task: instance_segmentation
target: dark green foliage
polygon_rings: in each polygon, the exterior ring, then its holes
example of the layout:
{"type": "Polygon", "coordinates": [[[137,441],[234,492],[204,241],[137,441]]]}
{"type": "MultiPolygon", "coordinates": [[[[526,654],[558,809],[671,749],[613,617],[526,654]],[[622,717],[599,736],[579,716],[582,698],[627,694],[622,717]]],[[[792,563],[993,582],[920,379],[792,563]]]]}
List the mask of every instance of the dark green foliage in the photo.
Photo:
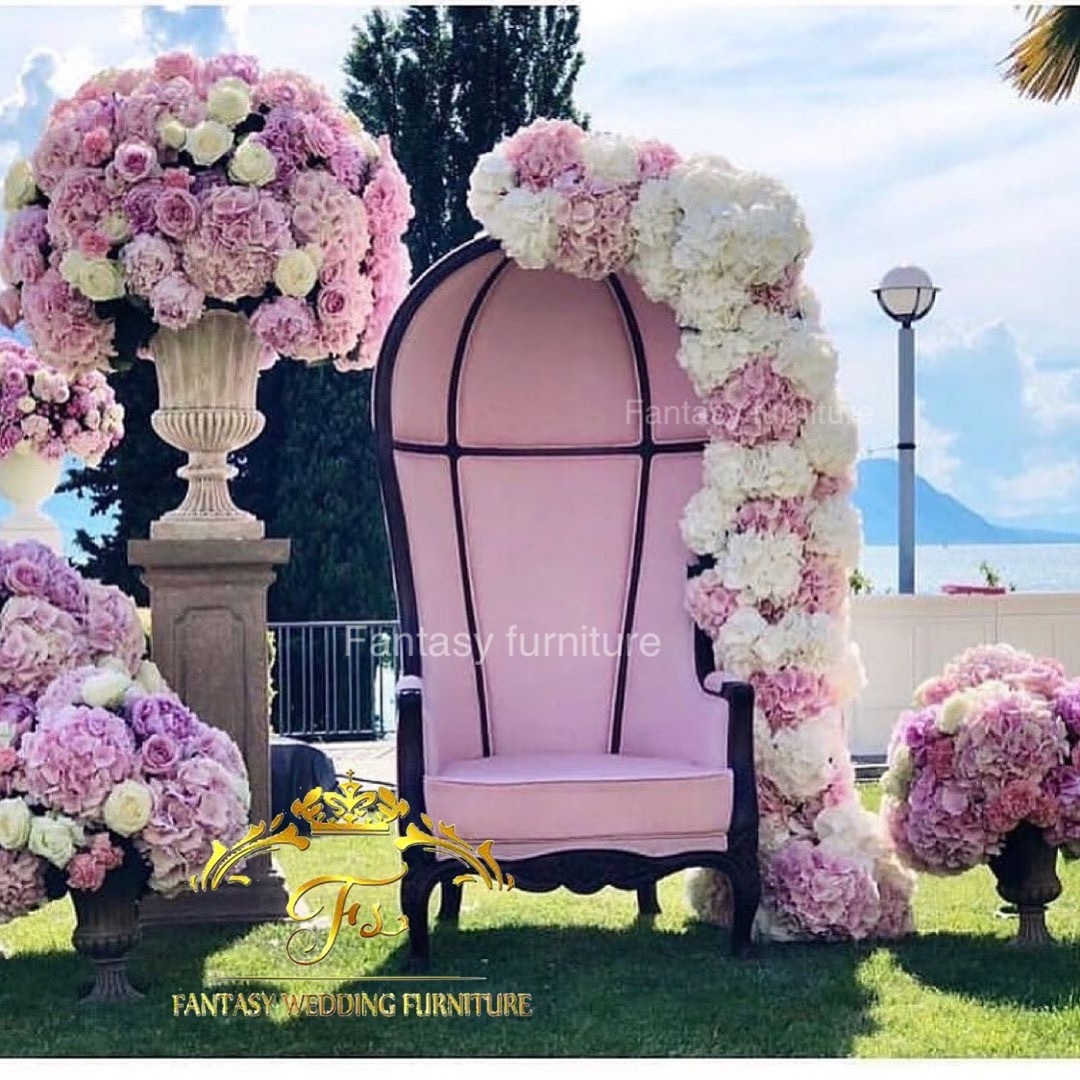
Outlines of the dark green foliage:
{"type": "MultiPolygon", "coordinates": [[[[347,103],[372,133],[388,133],[396,157],[410,182],[416,215],[407,237],[415,276],[478,231],[464,200],[475,159],[506,135],[539,116],[586,121],[573,106],[572,91],[583,61],[578,45],[578,10],[573,7],[416,7],[372,10],[357,30],[345,65],[347,103]]],[[[236,503],[266,521],[267,535],[293,539],[292,557],[270,594],[270,616],[278,621],[393,617],[394,599],[370,421],[371,373],[337,373],[329,364],[315,369],[283,361],[260,377],[259,404],[268,421],[258,440],[235,457],[241,473],[232,486],[236,503]]],[[[148,422],[156,401],[152,367],[136,363],[135,370],[115,380],[117,392],[128,409],[126,442],[95,472],[74,473],[67,488],[91,494],[99,511],[118,510],[118,531],[98,545],[83,535],[78,539],[94,574],[133,590],[137,582],[126,562],[126,538],[147,536],[150,521],[179,502],[183,486],[171,475],[183,459],[154,436],[148,422]]]]}

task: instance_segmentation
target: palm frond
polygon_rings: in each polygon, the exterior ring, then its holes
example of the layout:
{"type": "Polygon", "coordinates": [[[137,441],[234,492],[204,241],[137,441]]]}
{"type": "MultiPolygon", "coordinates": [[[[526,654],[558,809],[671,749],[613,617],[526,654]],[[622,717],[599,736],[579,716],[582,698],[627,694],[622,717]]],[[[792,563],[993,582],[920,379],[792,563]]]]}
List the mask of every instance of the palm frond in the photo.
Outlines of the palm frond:
{"type": "Polygon", "coordinates": [[[1080,6],[1031,6],[1026,12],[1029,28],[1018,38],[1003,64],[1009,64],[1003,77],[1023,96],[1047,102],[1059,101],[1069,96],[1080,74],[1080,6]]]}

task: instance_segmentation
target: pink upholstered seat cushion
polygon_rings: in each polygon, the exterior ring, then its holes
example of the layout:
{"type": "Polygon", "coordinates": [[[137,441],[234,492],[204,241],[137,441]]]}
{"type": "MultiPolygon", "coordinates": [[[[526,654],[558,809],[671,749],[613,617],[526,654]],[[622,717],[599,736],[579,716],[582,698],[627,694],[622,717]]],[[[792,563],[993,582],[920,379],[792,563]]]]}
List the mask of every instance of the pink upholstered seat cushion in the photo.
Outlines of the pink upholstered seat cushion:
{"type": "Polygon", "coordinates": [[[525,842],[548,840],[578,840],[586,847],[590,838],[626,838],[631,849],[635,839],[727,833],[732,806],[732,775],[730,770],[667,758],[585,753],[538,753],[494,756],[456,762],[425,778],[427,813],[435,820],[455,825],[460,836],[473,841],[486,839],[525,842]]]}

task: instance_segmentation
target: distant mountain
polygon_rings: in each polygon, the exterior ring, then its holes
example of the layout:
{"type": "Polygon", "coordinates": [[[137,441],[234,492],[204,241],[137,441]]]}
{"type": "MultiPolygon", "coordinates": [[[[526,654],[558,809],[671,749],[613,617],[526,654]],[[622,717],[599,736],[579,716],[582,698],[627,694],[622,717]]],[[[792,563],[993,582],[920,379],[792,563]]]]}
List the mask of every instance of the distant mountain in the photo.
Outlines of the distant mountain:
{"type": "MultiPolygon", "coordinates": [[[[916,543],[928,545],[955,544],[1080,543],[1080,535],[1044,529],[1009,527],[993,524],[951,496],[940,491],[920,476],[916,476],[915,510],[916,522],[916,543]]],[[[858,464],[858,485],[853,500],[863,515],[864,543],[870,545],[895,545],[897,537],[897,502],[898,462],[890,459],[868,459],[858,464]]]]}

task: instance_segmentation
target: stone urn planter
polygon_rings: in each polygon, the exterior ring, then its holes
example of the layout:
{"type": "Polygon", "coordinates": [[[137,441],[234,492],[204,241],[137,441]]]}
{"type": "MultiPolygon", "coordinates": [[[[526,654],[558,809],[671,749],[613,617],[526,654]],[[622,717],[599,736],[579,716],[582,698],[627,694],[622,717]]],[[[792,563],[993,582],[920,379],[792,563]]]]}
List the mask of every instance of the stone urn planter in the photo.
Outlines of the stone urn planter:
{"type": "Polygon", "coordinates": [[[24,452],[15,451],[0,458],[0,495],[13,505],[13,510],[0,523],[0,541],[12,543],[22,540],[37,540],[61,554],[62,538],[58,525],[42,508],[42,504],[54,493],[62,475],[63,459],[46,458],[35,451],[24,452]]]}
{"type": "Polygon", "coordinates": [[[93,961],[96,967],[95,983],[81,999],[84,1004],[120,1004],[140,999],[144,996],[130,984],[127,969],[128,954],[139,939],[139,902],[145,890],[148,877],[147,870],[141,859],[133,850],[128,850],[123,865],[108,873],[102,886],[97,892],[71,890],[77,921],[72,942],[77,953],[93,961]]]}
{"type": "Polygon", "coordinates": [[[155,363],[159,394],[159,408],[151,415],[152,428],[166,443],[188,453],[188,462],[176,473],[189,484],[183,502],[151,524],[151,536],[156,539],[258,539],[264,537],[264,523],[235,505],[228,484],[238,471],[228,461],[228,455],[252,442],[261,432],[266,420],[256,407],[257,380],[264,351],[245,316],[215,309],[183,331],[159,329],[146,350],[155,363]]]}
{"type": "Polygon", "coordinates": [[[1058,850],[1046,841],[1044,831],[1026,821],[1008,834],[1002,852],[989,860],[989,865],[997,880],[997,892],[1007,902],[1015,906],[1019,914],[1019,928],[1013,943],[1018,946],[1034,946],[1052,944],[1054,940],[1049,933],[1045,921],[1046,907],[1061,895],[1062,885],[1056,873],[1058,850]]]}

